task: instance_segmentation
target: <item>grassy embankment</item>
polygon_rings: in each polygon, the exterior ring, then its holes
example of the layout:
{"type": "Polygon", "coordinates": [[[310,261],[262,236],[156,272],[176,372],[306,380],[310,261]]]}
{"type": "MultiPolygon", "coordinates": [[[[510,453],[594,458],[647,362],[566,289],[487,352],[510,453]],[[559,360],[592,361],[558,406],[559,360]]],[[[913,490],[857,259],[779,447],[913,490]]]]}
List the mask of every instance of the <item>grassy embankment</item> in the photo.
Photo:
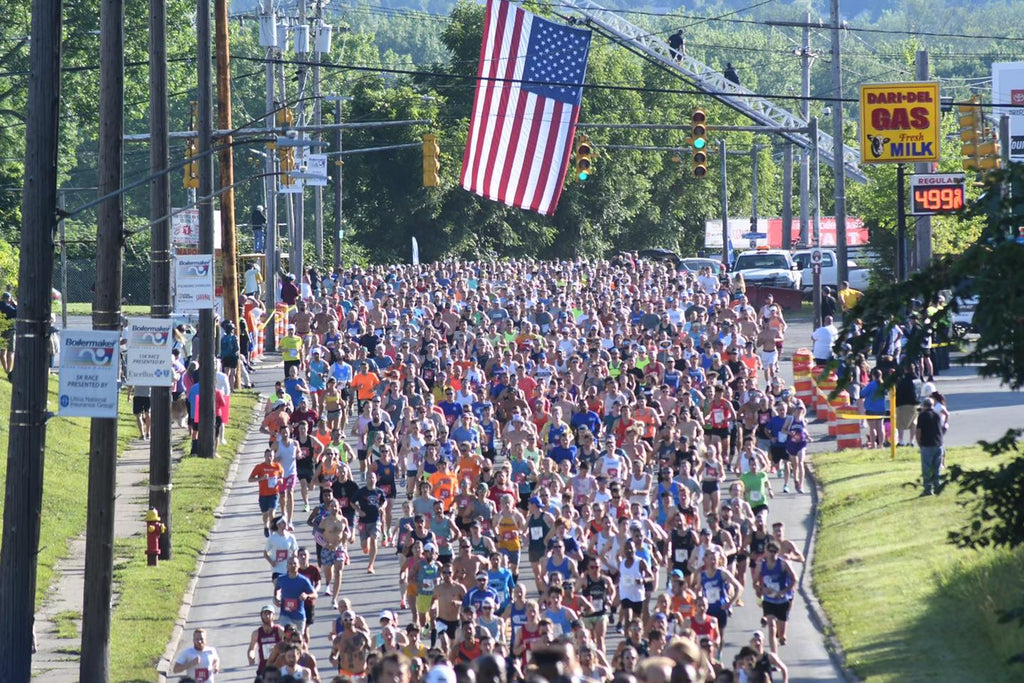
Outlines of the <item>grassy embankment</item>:
{"type": "MultiPolygon", "coordinates": [[[[1019,681],[1024,679],[1024,666],[1011,667],[1005,663],[1010,654],[1024,651],[1024,629],[998,623],[994,609],[1020,604],[1024,590],[1024,548],[1013,551],[988,549],[980,551],[961,550],[946,543],[947,533],[964,525],[966,518],[952,487],[939,496],[919,498],[920,467],[916,450],[901,449],[897,461],[890,461],[887,451],[849,451],[814,455],[814,460],[824,491],[814,569],[814,587],[855,672],[867,681],[1019,681]]],[[[995,460],[976,447],[952,449],[946,460],[977,468],[991,466],[995,460]]]]}

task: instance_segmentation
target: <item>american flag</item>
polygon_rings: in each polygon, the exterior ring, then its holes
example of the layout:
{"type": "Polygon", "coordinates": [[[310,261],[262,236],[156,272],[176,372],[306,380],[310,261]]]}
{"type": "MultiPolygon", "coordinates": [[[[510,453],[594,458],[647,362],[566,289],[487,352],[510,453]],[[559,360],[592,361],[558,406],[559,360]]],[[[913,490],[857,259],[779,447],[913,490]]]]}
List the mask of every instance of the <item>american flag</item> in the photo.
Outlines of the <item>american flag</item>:
{"type": "Polygon", "coordinates": [[[591,35],[589,31],[547,21],[504,0],[488,0],[471,122],[463,162],[461,181],[462,187],[486,198],[549,215],[555,212],[562,189],[578,118],[591,35]]]}

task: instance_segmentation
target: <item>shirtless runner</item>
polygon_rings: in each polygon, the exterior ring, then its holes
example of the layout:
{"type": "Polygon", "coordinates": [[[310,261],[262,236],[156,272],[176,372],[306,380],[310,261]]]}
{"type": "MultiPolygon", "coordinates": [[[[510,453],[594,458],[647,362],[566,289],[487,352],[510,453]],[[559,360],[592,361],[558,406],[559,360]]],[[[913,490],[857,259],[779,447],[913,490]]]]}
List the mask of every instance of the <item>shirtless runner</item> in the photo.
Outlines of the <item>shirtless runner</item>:
{"type": "Polygon", "coordinates": [[[353,539],[352,531],[342,513],[340,501],[335,498],[329,503],[329,515],[321,520],[319,527],[323,540],[320,556],[320,566],[324,573],[324,584],[330,592],[332,608],[336,608],[339,590],[341,585],[344,567],[349,561],[347,546],[353,539]]]}
{"type": "MultiPolygon", "coordinates": [[[[451,641],[457,634],[463,597],[466,593],[466,588],[453,580],[453,571],[451,566],[441,568],[441,581],[436,590],[436,598],[437,620],[439,624],[436,631],[436,636],[446,634],[451,641]]],[[[432,642],[436,642],[436,638],[432,642]]]]}
{"type": "Polygon", "coordinates": [[[346,611],[341,617],[345,630],[336,636],[332,648],[329,658],[332,663],[336,664],[339,674],[354,679],[364,677],[366,673],[366,660],[371,648],[371,642],[367,634],[355,628],[355,614],[351,611],[346,611]]]}

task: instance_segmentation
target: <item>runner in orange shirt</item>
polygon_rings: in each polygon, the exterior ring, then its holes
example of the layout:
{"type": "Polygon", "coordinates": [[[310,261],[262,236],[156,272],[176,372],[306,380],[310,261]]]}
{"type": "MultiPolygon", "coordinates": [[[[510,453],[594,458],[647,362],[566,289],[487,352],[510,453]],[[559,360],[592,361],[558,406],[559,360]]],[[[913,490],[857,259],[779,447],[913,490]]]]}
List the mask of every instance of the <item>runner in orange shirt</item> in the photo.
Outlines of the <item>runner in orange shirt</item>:
{"type": "Polygon", "coordinates": [[[442,457],[439,463],[439,469],[431,475],[428,480],[431,485],[432,491],[432,495],[443,503],[446,512],[449,510],[454,502],[458,489],[458,476],[451,469],[451,464],[447,458],[442,457]]]}
{"type": "Polygon", "coordinates": [[[357,414],[362,414],[363,405],[374,398],[378,386],[381,382],[380,377],[367,366],[364,365],[360,372],[354,375],[351,384],[352,388],[356,390],[357,404],[357,414]]]}
{"type": "Polygon", "coordinates": [[[248,479],[249,482],[258,482],[259,496],[259,504],[263,520],[265,537],[269,537],[271,524],[278,504],[279,485],[283,477],[284,472],[281,464],[275,460],[273,452],[270,448],[265,450],[264,461],[254,466],[248,479]]]}

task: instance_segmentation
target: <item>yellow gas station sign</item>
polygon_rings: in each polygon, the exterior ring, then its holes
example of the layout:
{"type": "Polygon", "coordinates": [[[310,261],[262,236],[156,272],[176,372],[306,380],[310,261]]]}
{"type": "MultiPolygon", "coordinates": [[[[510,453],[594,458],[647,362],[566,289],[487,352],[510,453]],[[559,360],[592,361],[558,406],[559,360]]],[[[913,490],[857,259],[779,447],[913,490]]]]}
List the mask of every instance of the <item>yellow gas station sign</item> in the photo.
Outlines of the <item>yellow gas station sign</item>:
{"type": "Polygon", "coordinates": [[[938,82],[907,82],[909,83],[865,84],[860,86],[860,124],[861,162],[865,164],[880,163],[938,162],[940,153],[940,106],[938,82]]]}

